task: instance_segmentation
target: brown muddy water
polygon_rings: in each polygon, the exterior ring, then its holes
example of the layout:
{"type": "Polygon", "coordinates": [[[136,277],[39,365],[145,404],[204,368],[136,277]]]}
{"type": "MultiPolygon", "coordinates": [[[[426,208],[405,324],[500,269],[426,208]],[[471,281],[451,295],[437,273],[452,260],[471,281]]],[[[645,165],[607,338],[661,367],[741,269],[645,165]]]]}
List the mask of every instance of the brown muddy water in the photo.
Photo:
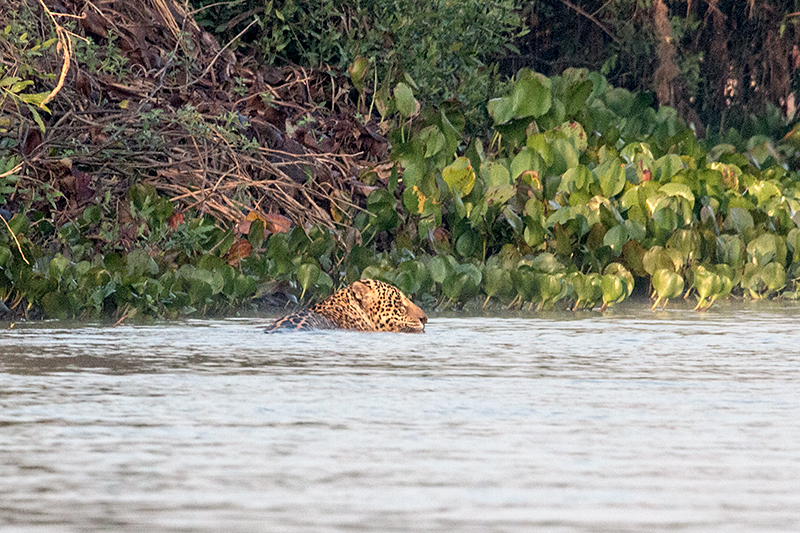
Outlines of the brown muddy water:
{"type": "Polygon", "coordinates": [[[424,335],[327,332],[262,335],[266,319],[193,320],[152,325],[21,324],[0,333],[0,531],[247,532],[431,531],[644,532],[800,532],[800,333],[797,303],[722,306],[702,315],[683,309],[654,313],[634,303],[608,313],[556,314],[502,317],[432,317],[424,335]]]}

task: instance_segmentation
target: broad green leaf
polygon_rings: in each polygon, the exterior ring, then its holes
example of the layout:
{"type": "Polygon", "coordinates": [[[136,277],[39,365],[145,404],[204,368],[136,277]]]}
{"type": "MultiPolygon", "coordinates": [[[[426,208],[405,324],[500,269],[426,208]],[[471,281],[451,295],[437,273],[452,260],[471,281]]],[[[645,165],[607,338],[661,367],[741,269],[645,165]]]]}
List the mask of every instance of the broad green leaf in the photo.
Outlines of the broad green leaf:
{"type": "Polygon", "coordinates": [[[137,276],[148,274],[153,276],[158,274],[159,269],[158,266],[150,255],[146,252],[142,250],[133,250],[126,255],[127,273],[128,277],[137,276]]]}
{"type": "Polygon", "coordinates": [[[739,233],[741,233],[746,230],[754,228],[754,221],[752,216],[746,209],[739,207],[733,207],[729,209],[728,216],[725,221],[724,225],[726,230],[733,230],[739,233]]]}
{"type": "Polygon", "coordinates": [[[436,255],[427,263],[427,268],[433,281],[441,284],[457,263],[452,256],[436,255]]]}
{"type": "Polygon", "coordinates": [[[304,263],[297,269],[297,278],[302,290],[300,297],[300,300],[302,300],[306,292],[310,287],[314,286],[319,278],[321,271],[319,267],[314,263],[304,263]]]}
{"type": "Polygon", "coordinates": [[[540,154],[531,148],[526,146],[515,156],[511,163],[511,178],[514,180],[524,172],[527,171],[535,171],[541,175],[546,169],[545,163],[540,154]]]}
{"type": "Polygon", "coordinates": [[[561,138],[553,139],[551,144],[553,156],[553,164],[550,172],[557,174],[562,174],[571,168],[576,167],[579,163],[579,154],[570,141],[561,138]]]}
{"type": "Polygon", "coordinates": [[[588,140],[587,135],[582,125],[577,122],[566,122],[559,126],[556,130],[564,134],[565,138],[569,140],[578,152],[584,152],[588,147],[588,140]]]}
{"type": "Polygon", "coordinates": [[[786,241],[790,250],[793,254],[792,262],[795,263],[800,262],[800,228],[794,228],[787,234],[786,241]]]}
{"type": "Polygon", "coordinates": [[[773,261],[783,263],[785,260],[785,252],[782,253],[785,246],[785,241],[782,241],[780,237],[767,233],[759,236],[748,243],[747,248],[748,257],[750,261],[762,266],[773,261]]]}
{"type": "Polygon", "coordinates": [[[419,104],[413,95],[413,91],[409,86],[402,82],[399,82],[394,90],[394,96],[397,109],[402,115],[408,118],[417,114],[419,110],[419,104]]]}
{"type": "Polygon", "coordinates": [[[745,248],[741,239],[738,235],[732,235],[724,234],[717,237],[716,243],[717,263],[724,264],[738,268],[743,262],[745,248]]]}
{"type": "Polygon", "coordinates": [[[599,182],[603,195],[607,198],[612,198],[622,191],[626,182],[624,166],[617,158],[609,158],[592,171],[599,182]]]}
{"type": "Polygon", "coordinates": [[[511,176],[507,168],[499,162],[487,161],[481,166],[481,177],[487,187],[494,186],[500,186],[509,185],[511,182],[511,176]]]}
{"type": "Polygon", "coordinates": [[[625,225],[619,224],[607,231],[603,239],[603,246],[609,246],[615,254],[619,255],[621,253],[623,245],[629,240],[629,235],[625,225]]]}
{"type": "Polygon", "coordinates": [[[603,308],[606,308],[620,301],[624,300],[626,296],[624,283],[621,277],[616,275],[603,275],[601,278],[600,288],[601,287],[603,303],[603,308]]]}
{"type": "Polygon", "coordinates": [[[620,277],[625,287],[625,298],[632,293],[634,288],[634,279],[631,273],[621,263],[615,262],[607,265],[603,270],[603,275],[614,275],[620,277]]]}
{"type": "Polygon", "coordinates": [[[514,85],[511,96],[514,116],[518,118],[530,117],[540,117],[549,111],[552,103],[550,84],[550,80],[542,75],[535,73],[531,71],[523,70],[514,85]]]}
{"type": "Polygon", "coordinates": [[[583,165],[578,164],[575,168],[569,168],[563,175],[558,189],[571,193],[580,190],[588,192],[590,186],[594,181],[591,171],[583,165]]]}
{"type": "Polygon", "coordinates": [[[779,187],[770,181],[759,180],[752,183],[748,188],[748,192],[756,197],[759,205],[762,204],[771,198],[781,196],[781,191],[779,187]]]}
{"type": "Polygon", "coordinates": [[[495,98],[488,101],[487,106],[487,110],[489,114],[493,119],[495,124],[503,124],[509,122],[514,116],[514,107],[512,99],[509,97],[504,97],[500,98],[495,98]]]}
{"type": "Polygon", "coordinates": [[[260,249],[264,241],[264,236],[265,230],[264,221],[259,218],[252,221],[249,230],[247,237],[248,241],[255,250],[260,249]]]}
{"type": "Polygon", "coordinates": [[[475,182],[475,173],[468,158],[462,156],[457,158],[454,162],[446,167],[442,171],[442,177],[454,193],[458,193],[462,197],[468,195],[473,189],[475,182]]]}
{"type": "Polygon", "coordinates": [[[684,184],[671,182],[673,183],[667,183],[660,187],[659,191],[668,196],[674,196],[686,199],[692,208],[694,206],[695,198],[690,188],[684,184]]]}
{"type": "Polygon", "coordinates": [[[665,183],[684,167],[679,155],[675,154],[667,154],[656,160],[653,164],[654,174],[652,178],[659,182],[665,183]]]}
{"type": "Polygon", "coordinates": [[[680,296],[683,292],[685,284],[683,277],[678,274],[667,269],[658,269],[652,277],[652,283],[657,295],[657,298],[653,306],[653,310],[663,299],[665,308],[670,298],[674,298],[680,296]]]}
{"type": "Polygon", "coordinates": [[[667,249],[673,249],[677,251],[683,263],[690,263],[699,258],[701,239],[699,234],[696,230],[688,229],[681,229],[675,231],[670,237],[666,244],[667,249]]]}
{"type": "Polygon", "coordinates": [[[637,221],[628,219],[623,223],[626,228],[630,239],[640,242],[644,241],[646,237],[646,230],[645,226],[641,223],[637,221]]]}
{"type": "Polygon", "coordinates": [[[364,83],[369,67],[369,60],[362,56],[356,58],[349,68],[348,71],[353,85],[360,94],[363,91],[364,83]]]}
{"type": "Polygon", "coordinates": [[[587,79],[582,81],[573,83],[569,86],[564,97],[565,112],[571,116],[580,112],[583,108],[592,92],[594,85],[591,80],[587,79]]]}
{"type": "Polygon", "coordinates": [[[548,143],[545,134],[542,133],[527,135],[526,146],[532,149],[539,153],[545,163],[546,167],[550,167],[554,161],[553,149],[548,143]]]}
{"type": "Polygon", "coordinates": [[[529,219],[529,221],[526,226],[523,233],[523,237],[527,245],[533,248],[537,247],[543,243],[546,236],[546,232],[539,222],[534,222],[529,219]]]}
{"type": "Polygon", "coordinates": [[[761,278],[766,285],[769,292],[777,291],[783,288],[786,284],[786,273],[783,265],[775,262],[773,262],[765,265],[761,270],[760,274],[761,278]]]}
{"type": "Polygon", "coordinates": [[[508,184],[506,185],[492,185],[488,187],[484,195],[484,198],[488,206],[497,205],[502,205],[515,195],[516,190],[513,185],[508,184]]]}
{"type": "Polygon", "coordinates": [[[463,233],[457,238],[455,248],[459,255],[466,258],[478,255],[482,250],[482,240],[476,231],[470,229],[463,233]]]}
{"type": "Polygon", "coordinates": [[[437,125],[430,125],[419,132],[418,137],[425,147],[425,158],[431,157],[435,155],[445,148],[446,140],[444,135],[437,125]]]}
{"type": "Polygon", "coordinates": [[[550,273],[550,274],[563,271],[564,267],[552,253],[540,253],[532,260],[531,260],[529,265],[534,271],[545,273],[550,273]]]}
{"type": "Polygon", "coordinates": [[[589,305],[593,305],[602,298],[601,281],[601,275],[594,273],[584,274],[580,272],[573,272],[567,279],[568,283],[572,286],[576,297],[574,310],[589,305]]]}

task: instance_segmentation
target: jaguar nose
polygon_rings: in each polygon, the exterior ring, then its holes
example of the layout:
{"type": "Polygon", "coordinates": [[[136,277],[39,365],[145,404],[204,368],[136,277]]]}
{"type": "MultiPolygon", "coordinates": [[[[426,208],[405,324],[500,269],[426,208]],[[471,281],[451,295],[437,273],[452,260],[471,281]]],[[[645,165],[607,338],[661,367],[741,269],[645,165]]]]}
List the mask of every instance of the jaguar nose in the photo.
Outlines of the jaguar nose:
{"type": "Polygon", "coordinates": [[[420,317],[420,321],[422,324],[426,324],[428,320],[427,316],[424,314],[420,317]]]}

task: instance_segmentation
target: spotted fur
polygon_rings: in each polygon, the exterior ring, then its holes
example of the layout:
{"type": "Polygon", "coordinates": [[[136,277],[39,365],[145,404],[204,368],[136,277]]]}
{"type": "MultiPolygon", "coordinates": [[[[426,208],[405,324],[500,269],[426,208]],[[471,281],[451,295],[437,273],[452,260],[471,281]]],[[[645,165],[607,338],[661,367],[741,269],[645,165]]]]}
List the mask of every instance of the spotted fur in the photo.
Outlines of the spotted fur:
{"type": "Polygon", "coordinates": [[[427,315],[397,288],[378,280],[367,279],[357,281],[307,310],[297,312],[277,320],[264,331],[271,332],[285,330],[334,329],[351,329],[361,331],[376,331],[422,333],[427,321],[427,315]]]}

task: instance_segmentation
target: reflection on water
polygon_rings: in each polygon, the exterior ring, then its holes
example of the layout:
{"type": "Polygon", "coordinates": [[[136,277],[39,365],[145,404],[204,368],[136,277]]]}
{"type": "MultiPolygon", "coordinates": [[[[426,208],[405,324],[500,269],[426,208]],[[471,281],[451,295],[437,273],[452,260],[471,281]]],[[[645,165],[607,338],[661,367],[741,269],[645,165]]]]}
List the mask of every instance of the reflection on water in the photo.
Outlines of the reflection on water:
{"type": "Polygon", "coordinates": [[[681,309],[656,313],[634,304],[604,315],[594,313],[430,319],[426,335],[362,334],[347,332],[265,335],[259,330],[266,320],[191,321],[148,326],[30,324],[0,333],[0,528],[23,531],[364,531],[787,531],[800,529],[800,333],[795,325],[797,307],[788,303],[718,308],[704,315],[681,309]]]}

